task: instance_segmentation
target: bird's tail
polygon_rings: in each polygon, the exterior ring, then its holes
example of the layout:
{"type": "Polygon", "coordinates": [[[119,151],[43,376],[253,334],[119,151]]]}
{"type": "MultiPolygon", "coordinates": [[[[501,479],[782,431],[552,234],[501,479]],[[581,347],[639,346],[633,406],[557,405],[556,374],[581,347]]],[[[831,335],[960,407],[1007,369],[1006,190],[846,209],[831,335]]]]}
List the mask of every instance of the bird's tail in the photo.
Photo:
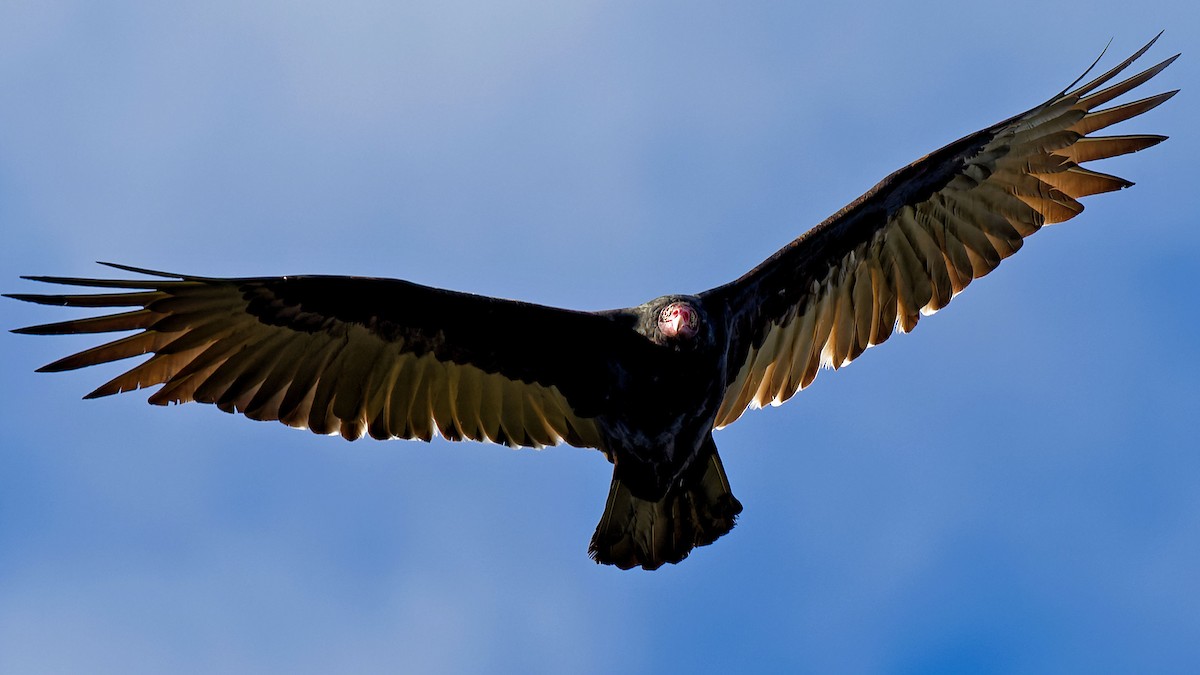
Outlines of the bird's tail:
{"type": "Polygon", "coordinates": [[[640,499],[614,474],[606,507],[589,547],[589,555],[599,563],[612,564],[624,570],[639,566],[648,570],[656,569],[666,562],[677,563],[686,558],[694,547],[709,544],[732,529],[742,506],[732,493],[721,462],[714,448],[707,459],[702,459],[703,472],[696,471],[657,502],[640,499]]]}

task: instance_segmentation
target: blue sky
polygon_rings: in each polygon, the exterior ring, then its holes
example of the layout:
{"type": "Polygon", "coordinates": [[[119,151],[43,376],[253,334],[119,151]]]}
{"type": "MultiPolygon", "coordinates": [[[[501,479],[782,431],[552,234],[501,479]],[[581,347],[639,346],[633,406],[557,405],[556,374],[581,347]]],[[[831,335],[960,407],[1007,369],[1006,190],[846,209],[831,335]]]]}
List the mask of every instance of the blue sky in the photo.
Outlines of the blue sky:
{"type": "MultiPolygon", "coordinates": [[[[1113,37],[1112,60],[1168,29],[1147,62],[1186,52],[1146,93],[1184,87],[1180,97],[1122,129],[1174,136],[1166,145],[1103,165],[1139,185],[1088,200],[1083,216],[1035,235],[1024,250],[941,312],[777,408],[749,414],[717,436],[734,491],[747,508],[730,536],[655,574],[594,566],[585,550],[606,495],[611,470],[598,453],[568,448],[518,452],[481,444],[346,442],[237,418],[203,406],[149,408],[142,393],[82,402],[115,368],[38,376],[33,369],[93,340],[0,334],[0,425],[0,672],[400,671],[415,672],[729,672],[957,672],[1184,671],[1200,657],[1200,458],[1194,426],[1200,403],[1200,320],[1194,288],[1200,245],[1194,201],[1200,20],[1193,2],[850,4],[343,2],[88,3],[16,0],[0,7],[0,291],[36,292],[19,274],[98,275],[95,259],[207,275],[368,274],[588,310],[631,305],[668,292],[696,292],[734,278],[900,166],[953,139],[1038,103],[1068,84],[1113,37]]],[[[0,301],[4,329],[65,318],[67,312],[0,301]]]]}

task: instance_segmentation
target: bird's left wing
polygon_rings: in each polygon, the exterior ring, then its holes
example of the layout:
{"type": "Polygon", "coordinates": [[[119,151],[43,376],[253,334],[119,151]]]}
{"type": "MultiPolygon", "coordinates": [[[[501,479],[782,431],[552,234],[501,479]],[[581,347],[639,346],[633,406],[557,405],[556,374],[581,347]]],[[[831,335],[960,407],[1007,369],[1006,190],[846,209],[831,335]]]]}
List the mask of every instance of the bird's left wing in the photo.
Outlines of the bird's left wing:
{"type": "Polygon", "coordinates": [[[904,333],[914,329],[920,316],[940,309],[973,280],[987,274],[1043,225],[1068,220],[1082,211],[1078,198],[1130,186],[1130,181],[1083,168],[1080,164],[1145,149],[1166,139],[1156,135],[1092,136],[1093,132],[1148,111],[1172,97],[1173,91],[1102,109],[1103,104],[1140,86],[1171,63],[1175,56],[1113,85],[1107,84],[1151,47],[1152,41],[1128,59],[1087,84],[1071,89],[1028,111],[952,143],[889,176],[870,191],[787,246],[740,279],[701,295],[711,315],[728,317],[731,340],[727,362],[726,391],[716,422],[718,428],[736,420],[748,407],[780,403],[811,383],[822,365],[837,368],[858,357],[868,347],[885,341],[897,327],[904,333]]]}
{"type": "Polygon", "coordinates": [[[173,275],[113,265],[160,278],[131,280],[30,277],[35,280],[76,286],[113,289],[117,292],[48,295],[14,294],[9,297],[42,304],[92,308],[133,307],[130,311],[19,329],[16,333],[63,334],[139,331],[55,362],[40,370],[63,371],[145,354],[153,356],[93,391],[89,398],[162,384],[148,400],[156,404],[196,401],[216,404],[220,409],[354,440],[365,433],[375,438],[466,438],[535,448],[564,441],[575,446],[600,447],[594,418],[607,407],[619,349],[641,349],[635,333],[618,325],[616,315],[579,312],[437,289],[399,280],[327,276],[221,279],[173,275]]]}

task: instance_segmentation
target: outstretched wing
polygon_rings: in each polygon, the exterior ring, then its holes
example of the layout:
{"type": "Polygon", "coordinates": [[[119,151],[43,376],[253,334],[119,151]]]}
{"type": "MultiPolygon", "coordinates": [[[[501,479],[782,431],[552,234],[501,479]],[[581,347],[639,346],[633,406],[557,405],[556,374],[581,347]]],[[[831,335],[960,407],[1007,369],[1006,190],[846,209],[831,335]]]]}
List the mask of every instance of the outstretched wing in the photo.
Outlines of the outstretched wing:
{"type": "Polygon", "coordinates": [[[41,304],[95,308],[133,307],[130,311],[19,329],[19,333],[64,334],[140,331],[49,364],[42,371],[64,371],[150,353],[149,359],[88,394],[92,398],[162,384],[148,400],[155,404],[201,401],[260,420],[271,420],[353,440],[366,433],[375,438],[432,438],[488,440],[513,446],[542,447],[563,441],[576,446],[601,447],[594,419],[605,408],[619,349],[638,349],[633,332],[618,325],[617,315],[576,312],[431,288],[399,280],[327,276],[221,279],[174,275],[114,265],[123,270],[161,277],[126,281],[30,276],[36,281],[118,290],[110,293],[9,296],[41,304]]]}
{"type": "Polygon", "coordinates": [[[1043,225],[1071,219],[1082,210],[1078,198],[1131,186],[1131,182],[1079,166],[1083,163],[1145,149],[1166,139],[1156,135],[1093,136],[1089,134],[1152,109],[1174,95],[1174,91],[1103,109],[1097,108],[1146,82],[1172,62],[1178,54],[1136,75],[1101,89],[1152,46],[1153,40],[1128,59],[1087,84],[1071,89],[1028,111],[952,143],[889,176],[864,195],[772,256],[740,279],[701,295],[712,316],[728,316],[731,341],[726,378],[727,389],[717,419],[717,427],[732,423],[750,406],[781,403],[812,382],[821,366],[837,368],[858,357],[867,347],[884,342],[896,328],[911,332],[922,315],[938,311],[974,279],[986,275],[1043,225]]]}

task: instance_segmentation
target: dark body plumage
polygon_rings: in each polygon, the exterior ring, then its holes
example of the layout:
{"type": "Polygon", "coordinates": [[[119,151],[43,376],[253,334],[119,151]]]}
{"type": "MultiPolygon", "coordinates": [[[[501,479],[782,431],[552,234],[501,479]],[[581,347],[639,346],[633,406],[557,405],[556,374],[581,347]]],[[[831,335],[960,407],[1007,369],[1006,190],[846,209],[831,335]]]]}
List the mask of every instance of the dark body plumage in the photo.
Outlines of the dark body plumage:
{"type": "Polygon", "coordinates": [[[666,296],[626,310],[579,312],[437,289],[399,280],[324,276],[222,279],[177,275],[112,265],[151,277],[129,281],[31,276],[38,281],[104,289],[102,293],[10,296],[47,305],[133,308],[119,313],[19,329],[33,335],[138,331],[43,367],[45,371],[67,370],[149,353],[153,356],[89,394],[92,398],[160,384],[150,403],[206,402],[230,412],[346,437],[485,440],[515,446],[539,447],[561,443],[600,449],[615,466],[608,502],[590,549],[598,562],[653,569],[729,532],[741,507],[731,492],[711,434],[752,407],[781,403],[812,382],[821,366],[839,368],[899,330],[906,332],[1016,250],[1042,225],[1071,218],[1082,210],[1077,198],[1129,186],[1128,181],[1080,167],[1084,162],[1141,150],[1166,138],[1148,135],[1094,136],[1093,132],[1147,111],[1174,95],[1170,92],[1107,108],[1099,107],[1140,85],[1170,64],[1172,58],[1114,85],[1108,83],[1149,48],[1149,44],[1114,69],[1023,114],[958,140],[902,169],[739,279],[695,296],[666,296]]]}

